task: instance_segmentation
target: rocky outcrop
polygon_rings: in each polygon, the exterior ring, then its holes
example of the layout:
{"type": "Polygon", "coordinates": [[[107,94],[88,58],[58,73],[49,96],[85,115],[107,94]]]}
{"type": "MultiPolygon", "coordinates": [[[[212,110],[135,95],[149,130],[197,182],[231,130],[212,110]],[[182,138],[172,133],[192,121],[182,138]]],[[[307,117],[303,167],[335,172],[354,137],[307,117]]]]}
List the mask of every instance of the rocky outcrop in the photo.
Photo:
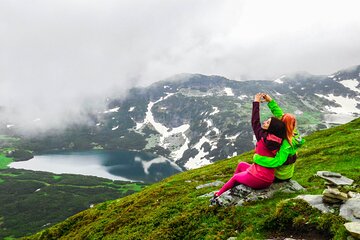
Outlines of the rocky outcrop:
{"type": "MultiPolygon", "coordinates": [[[[241,184],[225,192],[219,197],[217,198],[217,202],[210,203],[213,205],[217,204],[223,206],[241,206],[243,203],[248,202],[271,198],[276,192],[288,192],[286,193],[292,192],[301,191],[305,190],[300,184],[293,180],[279,183],[273,183],[269,188],[260,190],[255,190],[247,186],[241,184]]],[[[212,192],[201,196],[199,197],[212,197],[215,192],[212,192]]],[[[213,186],[213,184],[206,184],[206,186],[213,186]]],[[[200,185],[201,187],[205,185],[200,185]]],[[[199,189],[198,185],[197,189],[199,189]]]]}
{"type": "Polygon", "coordinates": [[[322,198],[324,203],[328,203],[332,204],[337,203],[342,203],[348,199],[348,197],[346,193],[340,191],[339,189],[335,188],[328,187],[328,188],[323,191],[323,196],[322,198]]]}
{"type": "MultiPolygon", "coordinates": [[[[311,206],[319,210],[324,213],[334,213],[339,212],[339,215],[350,222],[346,223],[345,226],[352,236],[360,239],[360,193],[350,192],[347,193],[340,191],[339,187],[346,185],[351,185],[354,181],[338,173],[326,171],[318,171],[316,175],[326,180],[327,182],[327,188],[324,190],[322,195],[299,195],[294,199],[301,199],[307,202],[311,206]]],[[[219,197],[213,198],[215,191],[206,194],[201,196],[210,198],[210,205],[231,206],[240,206],[247,202],[257,201],[259,200],[271,198],[276,192],[292,192],[303,191],[307,190],[294,180],[280,183],[273,183],[269,188],[260,190],[255,190],[247,186],[240,184],[225,192],[219,197]]],[[[220,186],[224,183],[217,181],[195,187],[198,189],[209,187],[220,186]]]]}
{"type": "Polygon", "coordinates": [[[318,209],[324,213],[334,213],[339,208],[339,215],[350,222],[344,224],[345,227],[353,237],[360,239],[360,193],[350,192],[346,193],[342,192],[337,188],[344,185],[351,185],[353,182],[353,180],[341,175],[342,174],[332,172],[324,171],[318,171],[316,175],[326,180],[327,182],[328,188],[323,191],[323,195],[301,195],[297,197],[306,201],[313,207],[318,209]]]}
{"type": "Polygon", "coordinates": [[[11,150],[6,153],[6,157],[13,158],[14,161],[25,161],[33,158],[34,157],[32,153],[30,151],[19,149],[14,149],[16,150],[11,150]]]}
{"type": "Polygon", "coordinates": [[[335,211],[330,205],[326,204],[324,204],[323,200],[322,195],[300,195],[294,198],[297,199],[301,199],[305,201],[311,206],[319,210],[323,213],[330,213],[335,211]]]}

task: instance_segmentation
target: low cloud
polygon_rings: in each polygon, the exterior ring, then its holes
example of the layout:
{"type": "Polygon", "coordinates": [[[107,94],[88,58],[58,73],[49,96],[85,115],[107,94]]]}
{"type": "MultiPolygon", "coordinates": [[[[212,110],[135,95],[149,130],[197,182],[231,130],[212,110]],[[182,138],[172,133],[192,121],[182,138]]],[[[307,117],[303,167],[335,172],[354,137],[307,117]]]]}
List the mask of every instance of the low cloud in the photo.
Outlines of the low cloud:
{"type": "Polygon", "coordinates": [[[2,118],[17,123],[31,122],[40,118],[44,127],[62,126],[71,121],[86,121],[83,113],[84,105],[95,105],[100,108],[106,107],[104,99],[108,96],[124,97],[129,88],[136,86],[144,86],[179,73],[196,73],[221,75],[234,80],[265,79],[275,78],[283,74],[299,71],[305,71],[315,74],[330,74],[338,70],[360,63],[360,21],[358,17],[358,1],[288,1],[284,0],[266,1],[239,1],[235,0],[221,1],[159,1],[130,1],[100,0],[84,1],[57,0],[17,1],[5,0],[0,2],[0,57],[0,106],[3,106],[2,118]]]}

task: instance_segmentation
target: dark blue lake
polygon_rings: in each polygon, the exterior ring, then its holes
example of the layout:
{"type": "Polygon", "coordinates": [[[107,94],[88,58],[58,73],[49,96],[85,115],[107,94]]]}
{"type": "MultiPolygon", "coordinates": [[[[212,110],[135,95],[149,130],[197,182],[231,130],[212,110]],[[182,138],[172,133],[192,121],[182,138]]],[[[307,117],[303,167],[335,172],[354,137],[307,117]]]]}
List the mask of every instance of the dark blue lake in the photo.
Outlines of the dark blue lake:
{"type": "Polygon", "coordinates": [[[38,171],[45,171],[59,174],[62,173],[66,173],[97,176],[117,180],[140,181],[149,183],[158,181],[162,179],[182,171],[181,168],[171,161],[163,157],[156,156],[148,153],[128,151],[86,151],[82,152],[62,152],[42,155],[38,155],[28,161],[16,162],[11,163],[9,167],[20,169],[24,169],[38,171]]]}

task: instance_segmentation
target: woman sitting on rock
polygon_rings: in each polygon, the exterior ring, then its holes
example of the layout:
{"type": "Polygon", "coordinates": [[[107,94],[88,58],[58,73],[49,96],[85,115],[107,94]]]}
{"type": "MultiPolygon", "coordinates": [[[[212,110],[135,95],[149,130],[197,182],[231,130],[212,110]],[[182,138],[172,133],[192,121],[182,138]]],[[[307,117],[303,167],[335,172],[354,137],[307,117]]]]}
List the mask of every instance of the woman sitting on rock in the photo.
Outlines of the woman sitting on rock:
{"type": "Polygon", "coordinates": [[[287,181],[293,177],[294,172],[295,164],[294,164],[297,158],[297,152],[298,148],[304,144],[305,140],[301,138],[301,137],[296,128],[296,119],[294,115],[287,113],[284,114],[282,110],[274,100],[267,94],[263,94],[263,97],[266,102],[268,102],[268,106],[274,116],[281,119],[285,123],[286,129],[286,138],[281,145],[280,149],[277,153],[274,158],[264,156],[260,157],[254,157],[254,162],[262,166],[270,168],[275,168],[275,182],[287,181]]]}
{"type": "MultiPolygon", "coordinates": [[[[260,120],[260,100],[264,97],[264,93],[257,93],[254,98],[252,113],[252,127],[257,141],[254,158],[257,157],[266,156],[271,158],[274,157],[279,149],[286,134],[285,124],[275,116],[268,119],[261,125],[260,120]]],[[[212,200],[216,202],[216,198],[229,189],[240,183],[255,189],[263,189],[269,187],[275,179],[275,169],[262,166],[256,163],[251,164],[244,162],[240,162],[237,167],[233,176],[218,192],[216,192],[212,200]]]]}

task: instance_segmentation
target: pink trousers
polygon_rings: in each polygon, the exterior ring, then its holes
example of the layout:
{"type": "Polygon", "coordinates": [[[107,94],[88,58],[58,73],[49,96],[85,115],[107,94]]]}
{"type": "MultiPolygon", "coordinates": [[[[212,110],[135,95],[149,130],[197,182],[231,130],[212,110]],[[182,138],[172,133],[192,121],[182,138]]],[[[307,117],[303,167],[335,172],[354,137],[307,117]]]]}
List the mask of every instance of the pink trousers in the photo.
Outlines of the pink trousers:
{"type": "Polygon", "coordinates": [[[251,165],[251,164],[244,162],[240,162],[237,167],[233,176],[228,182],[224,184],[222,188],[217,192],[217,196],[219,196],[226,191],[237,185],[242,184],[243,184],[252,188],[257,189],[263,189],[269,187],[271,184],[255,177],[251,174],[246,171],[251,165]]]}

